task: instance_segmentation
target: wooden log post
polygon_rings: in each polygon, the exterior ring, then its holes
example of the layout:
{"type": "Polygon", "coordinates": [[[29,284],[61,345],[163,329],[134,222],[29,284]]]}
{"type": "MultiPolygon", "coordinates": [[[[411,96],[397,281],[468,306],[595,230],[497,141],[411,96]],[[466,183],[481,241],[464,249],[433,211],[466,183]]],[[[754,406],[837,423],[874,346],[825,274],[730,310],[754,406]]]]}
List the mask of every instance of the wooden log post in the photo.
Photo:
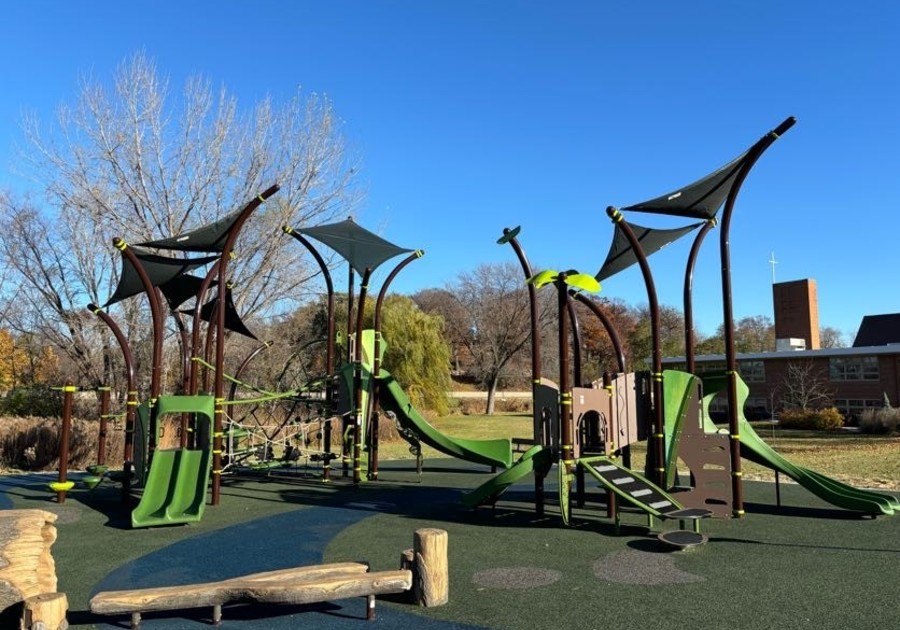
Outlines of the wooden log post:
{"type": "Polygon", "coordinates": [[[57,580],[54,560],[50,549],[57,537],[55,523],[58,515],[47,511],[35,509],[0,510],[0,610],[22,602],[31,597],[47,593],[54,593],[57,589],[57,580]]]}
{"type": "Polygon", "coordinates": [[[413,592],[415,601],[421,606],[432,607],[447,604],[449,600],[448,537],[447,531],[434,528],[423,528],[415,531],[414,538],[414,550],[415,564],[413,592]]]}
{"type": "Polygon", "coordinates": [[[25,599],[22,623],[23,630],[65,630],[69,627],[65,616],[68,609],[68,602],[65,593],[45,593],[25,599]]]}

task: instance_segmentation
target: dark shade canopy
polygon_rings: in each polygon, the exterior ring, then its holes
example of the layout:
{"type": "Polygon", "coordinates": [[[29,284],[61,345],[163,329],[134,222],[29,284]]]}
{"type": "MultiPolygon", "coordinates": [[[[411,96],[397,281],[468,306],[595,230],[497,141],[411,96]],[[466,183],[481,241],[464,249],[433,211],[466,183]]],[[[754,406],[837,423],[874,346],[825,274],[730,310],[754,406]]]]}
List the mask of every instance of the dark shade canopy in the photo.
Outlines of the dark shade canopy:
{"type": "MultiPolygon", "coordinates": [[[[132,250],[140,262],[143,269],[149,278],[152,286],[161,287],[170,283],[177,278],[193,270],[218,260],[218,256],[213,256],[190,259],[174,258],[162,256],[138,250],[134,247],[132,250]]],[[[126,255],[121,255],[122,265],[119,282],[114,293],[103,306],[106,307],[138,294],[143,293],[145,289],[138,272],[126,255]]]]}
{"type": "Polygon", "coordinates": [[[714,217],[725,201],[731,191],[741,167],[750,150],[748,150],[727,164],[701,179],[668,194],[644,202],[621,208],[622,211],[630,211],[672,215],[688,218],[710,219],[714,217]]]}
{"type": "Polygon", "coordinates": [[[684,227],[669,229],[661,229],[649,228],[622,221],[615,224],[613,240],[605,261],[595,277],[599,281],[606,279],[627,268],[637,262],[637,256],[628,239],[622,227],[622,223],[626,223],[631,229],[639,243],[644,254],[647,257],[674,241],[704,224],[704,222],[695,223],[684,227]]]}
{"type": "MultiPolygon", "coordinates": [[[[226,287],[225,296],[225,325],[226,329],[245,336],[258,341],[258,339],[246,326],[239,315],[233,301],[232,292],[231,287],[226,287]]],[[[200,310],[200,318],[204,321],[211,322],[216,315],[216,307],[220,298],[216,297],[203,305],[200,310]]],[[[190,309],[182,312],[190,315],[194,315],[194,309],[190,309]]]]}
{"type": "Polygon", "coordinates": [[[385,261],[400,254],[413,251],[395,245],[356,224],[353,220],[348,219],[342,222],[295,230],[323,243],[338,252],[358,274],[363,275],[366,269],[373,271],[385,261]]]}
{"type": "Polygon", "coordinates": [[[158,240],[141,243],[137,244],[144,247],[150,247],[158,249],[195,252],[222,252],[229,233],[243,211],[243,209],[229,214],[215,222],[183,234],[158,240]]]}
{"type": "MultiPolygon", "coordinates": [[[[171,281],[159,286],[169,305],[170,309],[174,310],[188,300],[198,295],[204,279],[200,277],[188,274],[184,274],[177,277],[171,281]]],[[[216,281],[211,281],[210,287],[216,286],[216,281]]]]}

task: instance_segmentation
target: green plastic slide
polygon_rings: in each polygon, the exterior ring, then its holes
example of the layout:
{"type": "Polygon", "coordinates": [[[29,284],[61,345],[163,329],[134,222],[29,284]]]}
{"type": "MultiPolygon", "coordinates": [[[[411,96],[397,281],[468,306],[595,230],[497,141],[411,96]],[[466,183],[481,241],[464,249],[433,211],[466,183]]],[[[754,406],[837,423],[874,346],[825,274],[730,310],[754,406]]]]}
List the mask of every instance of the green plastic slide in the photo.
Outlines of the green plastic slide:
{"type": "Polygon", "coordinates": [[[489,480],[474,490],[462,496],[462,503],[466,506],[472,508],[482,505],[492,505],[514,483],[533,472],[541,477],[545,476],[552,466],[551,450],[538,444],[528,449],[514,465],[489,480]]]}
{"type": "Polygon", "coordinates": [[[139,504],[131,513],[132,528],[148,527],[201,521],[205,506],[210,467],[210,449],[193,450],[183,449],[155,450],[147,482],[139,504]]]}
{"type": "MultiPolygon", "coordinates": [[[[794,464],[771,448],[755,431],[743,415],[742,410],[749,393],[749,387],[737,376],[738,405],[741,410],[739,417],[739,431],[742,456],[751,461],[786,475],[817,496],[830,504],[846,509],[874,515],[882,514],[889,515],[900,509],[900,501],[892,495],[866,490],[859,489],[816,472],[794,464]]],[[[724,389],[727,380],[723,377],[704,378],[704,401],[703,405],[705,428],[706,432],[714,432],[718,430],[706,412],[709,403],[716,394],[724,389]]]]}
{"type": "MultiPolygon", "coordinates": [[[[158,449],[154,452],[144,489],[138,506],[132,511],[131,520],[133,528],[150,527],[200,521],[205,507],[211,465],[211,449],[208,443],[197,449],[158,449]]],[[[161,396],[155,401],[154,409],[157,419],[167,414],[193,413],[196,423],[213,423],[215,405],[213,396],[161,396]]]]}
{"type": "Polygon", "coordinates": [[[490,466],[497,466],[510,469],[512,462],[512,445],[509,439],[474,440],[452,438],[443,434],[428,422],[413,406],[400,386],[387,371],[382,370],[379,377],[380,389],[379,403],[385,410],[393,412],[402,426],[416,434],[423,443],[445,454],[461,459],[490,466]]]}

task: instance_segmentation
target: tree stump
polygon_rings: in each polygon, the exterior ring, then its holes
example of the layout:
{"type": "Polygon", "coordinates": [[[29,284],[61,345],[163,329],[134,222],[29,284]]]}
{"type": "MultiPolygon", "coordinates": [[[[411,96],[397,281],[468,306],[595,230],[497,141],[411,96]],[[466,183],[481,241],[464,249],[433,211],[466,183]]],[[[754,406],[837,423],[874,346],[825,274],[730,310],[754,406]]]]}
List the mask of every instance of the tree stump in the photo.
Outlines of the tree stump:
{"type": "Polygon", "coordinates": [[[55,524],[57,515],[47,511],[35,509],[0,510],[0,610],[22,602],[31,597],[48,593],[55,593],[57,589],[57,580],[54,561],[50,549],[57,536],[55,524]]]}
{"type": "Polygon", "coordinates": [[[24,630],[65,630],[69,627],[65,616],[69,605],[65,593],[45,593],[27,598],[24,603],[24,612],[22,622],[24,630]]]}
{"type": "Polygon", "coordinates": [[[448,533],[444,530],[433,528],[424,528],[415,531],[414,541],[415,566],[413,591],[415,600],[420,606],[430,607],[443,605],[449,602],[448,538],[448,533]]]}

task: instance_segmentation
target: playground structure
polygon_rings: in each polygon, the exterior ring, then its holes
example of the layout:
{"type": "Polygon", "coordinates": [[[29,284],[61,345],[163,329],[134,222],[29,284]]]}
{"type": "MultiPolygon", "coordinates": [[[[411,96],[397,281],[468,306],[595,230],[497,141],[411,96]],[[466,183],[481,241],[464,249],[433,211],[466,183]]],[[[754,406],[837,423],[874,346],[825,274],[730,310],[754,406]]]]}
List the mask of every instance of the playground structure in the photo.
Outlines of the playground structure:
{"type": "MultiPolygon", "coordinates": [[[[607,516],[619,523],[619,502],[627,502],[652,519],[676,520],[699,536],[700,518],[743,516],[741,457],[747,457],[799,481],[810,491],[838,506],[870,514],[890,514],[900,506],[893,496],[858,490],[793,465],[766,446],[741,414],[746,391],[738,373],[734,347],[727,229],[741,185],[760,155],[795,123],[791,117],[728,164],[678,191],[621,209],[607,208],[616,230],[606,259],[595,277],[573,271],[534,273],[518,240],[520,229],[505,229],[498,243],[512,245],[527,281],[532,319],[533,446],[515,458],[511,439],[463,440],[444,435],[424,419],[382,363],[386,343],[381,334],[382,303],[395,276],[425,252],[396,246],[349,220],[307,228],[282,228],[315,258],[326,285],[326,327],[323,373],[276,393],[241,381],[243,371],[272,344],[263,342],[246,357],[232,376],[224,372],[224,349],[226,330],[254,338],[237,314],[225,265],[239,230],[250,214],[279,188],[274,185],[236,213],[189,233],[131,247],[119,238],[113,242],[123,255],[118,289],[102,308],[88,306],[110,329],[121,347],[126,371],[125,468],[105,474],[122,482],[125,497],[133,486],[143,487],[140,503],[131,514],[134,528],[200,520],[211,485],[211,505],[218,505],[222,475],[234,472],[271,472],[294,467],[301,457],[321,465],[321,478],[330,481],[333,461],[340,459],[343,476],[361,484],[363,451],[367,451],[366,479],[378,480],[378,438],[381,410],[394,420],[420,462],[422,443],[453,457],[504,470],[462,499],[469,507],[494,504],[513,483],[533,474],[536,513],[544,514],[544,478],[557,464],[562,521],[570,522],[570,502],[584,507],[586,480],[592,477],[606,493],[607,516]],[[727,369],[722,376],[700,378],[694,375],[691,297],[693,268],[704,237],[718,222],[716,215],[723,206],[721,250],[727,369]],[[648,294],[653,345],[650,371],[628,371],[618,333],[587,293],[600,289],[599,282],[634,264],[639,264],[648,294]],[[686,371],[662,370],[658,303],[647,256],[699,227],[686,267],[684,292],[686,371]],[[153,326],[153,352],[148,399],[139,404],[133,360],[126,339],[104,308],[142,292],[148,295],[153,326]],[[582,380],[580,332],[576,302],[600,319],[616,353],[617,371],[589,384],[582,380]],[[542,377],[535,291],[552,285],[558,293],[559,384],[542,377]],[[160,383],[164,316],[162,294],[180,332],[183,374],[180,394],[162,394],[160,383]],[[334,283],[327,263],[310,238],[329,247],[348,263],[347,320],[344,332],[337,332],[334,283]],[[662,213],[702,221],[674,229],[648,228],[627,222],[622,212],[662,213]],[[365,305],[373,272],[386,261],[407,254],[388,274],[375,301],[373,328],[364,328],[365,305]],[[180,425],[180,446],[175,449],[157,449],[162,419],[168,415],[180,425]],[[729,420],[727,431],[714,425],[707,414],[713,396],[728,396],[729,420]],[[646,441],[648,449],[643,475],[633,470],[630,445],[646,441]],[[171,258],[149,250],[207,254],[196,258],[171,258]],[[189,327],[178,306],[195,296],[189,327]],[[253,410],[269,403],[279,412],[264,411],[262,421],[253,410]],[[340,454],[331,450],[334,435],[340,436],[340,454]],[[189,272],[211,264],[203,278],[189,272]],[[206,294],[215,286],[217,295],[207,301],[206,294]]],[[[57,495],[64,498],[68,485],[62,466],[57,495]]],[[[696,544],[697,538],[686,537],[681,546],[696,544]]]]}
{"type": "MultiPolygon", "coordinates": [[[[322,478],[329,481],[332,461],[340,458],[343,474],[356,484],[362,481],[362,450],[368,450],[367,479],[378,479],[378,395],[420,456],[422,441],[450,454],[493,466],[508,466],[511,459],[510,440],[472,441],[454,440],[435,431],[416,410],[381,362],[386,345],[381,335],[381,313],[386,292],[396,275],[425,252],[398,247],[349,220],[300,229],[285,226],[282,231],[304,246],[317,263],[326,285],[326,320],[324,372],[282,391],[265,390],[240,380],[245,369],[272,344],[266,341],[254,349],[231,376],[224,371],[224,348],[227,331],[255,339],[236,311],[226,266],[239,231],[254,210],[279,189],[273,185],[235,213],[188,233],[131,246],[118,237],[113,243],[123,256],[118,286],[103,307],[87,306],[111,331],[121,349],[126,379],[124,468],[110,472],[100,460],[85,485],[108,478],[122,483],[123,497],[129,501],[132,488],[143,488],[139,503],[130,514],[133,528],[192,522],[202,518],[209,486],[212,506],[218,504],[222,475],[232,473],[267,472],[294,467],[301,458],[321,464],[322,478]],[[147,399],[139,401],[135,362],[126,337],[107,309],[118,301],[147,294],[152,325],[152,354],[147,399]],[[310,239],[330,247],[349,264],[346,330],[337,332],[334,284],[327,263],[310,239]],[[163,393],[161,379],[166,311],[174,320],[180,342],[182,375],[178,394],[163,393]],[[374,328],[363,328],[366,300],[373,272],[385,262],[403,253],[408,255],[388,273],[374,304],[374,328]],[[178,448],[159,448],[164,422],[177,428],[178,448]],[[340,436],[340,453],[332,452],[332,436],[340,436]],[[193,297],[196,305],[186,311],[178,309],[193,297]],[[210,266],[203,277],[190,272],[210,266]],[[175,257],[156,252],[176,252],[175,257]]],[[[61,502],[73,484],[67,480],[64,462],[53,488],[61,502]]],[[[71,420],[71,406],[63,416],[71,420]]]]}
{"type": "Polygon", "coordinates": [[[840,507],[872,515],[892,514],[900,505],[892,495],[860,490],[791,464],[766,445],[742,415],[748,389],[740,379],[735,350],[730,267],[729,226],[737,195],[751,168],[766,149],[796,123],[790,117],[739,156],[707,176],[669,194],[621,209],[609,207],[606,212],[615,225],[614,239],[600,271],[593,277],[575,271],[534,273],[518,239],[520,228],[505,229],[497,244],[511,244],[527,280],[531,307],[534,444],[510,469],[481,486],[464,499],[471,506],[494,503],[511,484],[529,474],[534,474],[536,513],[544,514],[543,480],[554,464],[558,465],[560,514],[568,524],[572,498],[583,507],[585,476],[590,474],[607,493],[607,516],[619,520],[618,500],[625,501],[647,515],[652,525],[653,518],[678,519],[683,530],[693,521],[693,532],[669,532],[660,538],[681,548],[701,542],[699,518],[744,516],[741,462],[743,456],[793,478],[817,496],[840,507]],[[726,361],[725,374],[702,379],[695,375],[692,305],[693,268],[704,237],[718,222],[716,215],[724,205],[720,237],[726,361]],[[653,345],[649,372],[627,372],[619,337],[603,313],[584,293],[599,290],[599,282],[634,264],[639,264],[647,292],[653,345]],[[648,255],[698,228],[685,270],[684,294],[686,371],[662,370],[659,311],[648,255]],[[600,319],[617,354],[618,371],[590,384],[582,382],[580,325],[574,303],[581,303],[600,319]],[[542,377],[535,290],[553,284],[558,294],[559,385],[542,377]],[[629,211],[670,215],[702,221],[675,229],[655,229],[629,223],[622,214],[629,211]],[[711,400],[722,392],[728,397],[728,429],[721,429],[710,420],[708,411],[711,400]],[[631,444],[647,442],[647,457],[643,475],[631,470],[631,444]]]}

